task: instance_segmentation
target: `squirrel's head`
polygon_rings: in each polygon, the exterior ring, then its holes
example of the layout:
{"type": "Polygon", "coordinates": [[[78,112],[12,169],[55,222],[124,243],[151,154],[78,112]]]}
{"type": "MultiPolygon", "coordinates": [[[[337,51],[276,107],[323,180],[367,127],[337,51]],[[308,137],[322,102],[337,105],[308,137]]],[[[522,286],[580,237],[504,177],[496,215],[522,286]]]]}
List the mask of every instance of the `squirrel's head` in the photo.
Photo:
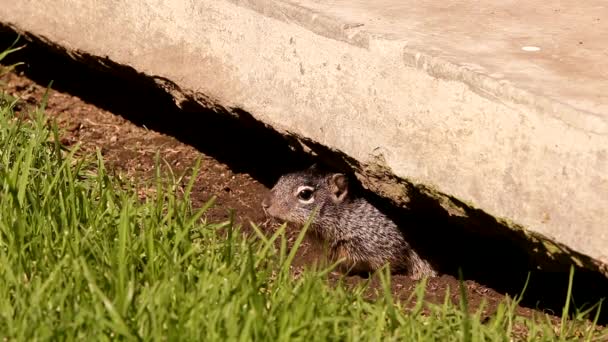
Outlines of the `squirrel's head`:
{"type": "Polygon", "coordinates": [[[265,212],[271,216],[282,220],[298,224],[304,224],[316,209],[316,218],[328,206],[338,205],[346,200],[348,195],[348,181],[346,175],[339,173],[332,173],[323,171],[314,165],[306,170],[287,174],[281,177],[262,203],[265,212]]]}

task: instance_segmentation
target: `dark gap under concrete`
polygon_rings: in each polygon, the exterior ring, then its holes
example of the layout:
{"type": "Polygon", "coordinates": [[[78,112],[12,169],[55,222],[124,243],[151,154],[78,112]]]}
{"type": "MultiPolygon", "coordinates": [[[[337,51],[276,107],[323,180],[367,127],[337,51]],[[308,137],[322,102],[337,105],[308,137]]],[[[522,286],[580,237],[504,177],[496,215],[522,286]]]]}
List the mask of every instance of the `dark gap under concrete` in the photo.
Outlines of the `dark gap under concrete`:
{"type": "MultiPolygon", "coordinates": [[[[68,57],[64,51],[30,36],[31,41],[26,49],[9,57],[6,63],[21,61],[25,63],[18,70],[39,84],[46,86],[53,79],[53,89],[74,95],[101,108],[121,116],[138,125],[173,136],[228,165],[236,172],[247,173],[264,185],[271,187],[281,174],[310,166],[311,157],[287,142],[286,138],[242,110],[221,108],[212,104],[203,107],[201,99],[193,95],[178,106],[174,102],[172,97],[151,78],[129,67],[116,64],[108,60],[84,55],[74,60],[68,57]]],[[[564,258],[550,259],[543,244],[530,242],[522,233],[511,230],[483,211],[472,209],[455,199],[450,199],[466,210],[467,217],[451,216],[422,187],[409,184],[402,180],[391,179],[408,185],[410,201],[408,209],[398,208],[387,200],[359,187],[361,192],[403,226],[410,242],[445,273],[458,277],[458,269],[462,268],[465,279],[470,279],[513,296],[521,292],[530,273],[530,280],[523,298],[522,305],[559,315],[564,304],[568,282],[569,262],[564,258]],[[542,270],[537,269],[536,265],[544,265],[542,270]]],[[[576,307],[584,309],[608,296],[608,279],[598,272],[576,267],[573,297],[576,307]]],[[[324,160],[348,172],[346,165],[358,165],[357,161],[312,142],[306,144],[324,160]]],[[[0,24],[0,48],[9,46],[17,35],[11,29],[0,24]]],[[[602,310],[600,323],[608,325],[608,310],[602,310]]],[[[175,87],[168,80],[164,86],[175,87]]]]}

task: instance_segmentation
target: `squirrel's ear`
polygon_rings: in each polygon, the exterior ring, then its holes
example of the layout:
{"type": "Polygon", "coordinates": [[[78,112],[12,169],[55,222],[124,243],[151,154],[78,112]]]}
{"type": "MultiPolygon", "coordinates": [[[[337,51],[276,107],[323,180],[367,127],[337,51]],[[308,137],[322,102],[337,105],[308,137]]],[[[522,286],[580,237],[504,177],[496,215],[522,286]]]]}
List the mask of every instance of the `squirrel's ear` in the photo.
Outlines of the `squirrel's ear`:
{"type": "Polygon", "coordinates": [[[340,202],[343,201],[348,193],[348,180],[345,175],[340,173],[332,174],[329,180],[329,186],[330,190],[333,195],[336,202],[340,202]]]}

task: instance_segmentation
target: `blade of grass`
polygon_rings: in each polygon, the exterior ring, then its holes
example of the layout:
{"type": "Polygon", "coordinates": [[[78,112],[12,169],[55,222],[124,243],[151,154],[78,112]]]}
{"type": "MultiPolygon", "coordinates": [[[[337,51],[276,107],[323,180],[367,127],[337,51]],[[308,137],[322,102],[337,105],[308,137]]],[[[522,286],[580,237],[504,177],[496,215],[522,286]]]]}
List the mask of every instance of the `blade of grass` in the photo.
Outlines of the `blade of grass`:
{"type": "Polygon", "coordinates": [[[83,274],[87,281],[91,293],[101,300],[111,319],[108,323],[110,328],[117,333],[131,340],[135,340],[135,336],[131,332],[124,320],[108,297],[100,290],[93,277],[85,260],[81,258],[80,264],[83,274]]]}

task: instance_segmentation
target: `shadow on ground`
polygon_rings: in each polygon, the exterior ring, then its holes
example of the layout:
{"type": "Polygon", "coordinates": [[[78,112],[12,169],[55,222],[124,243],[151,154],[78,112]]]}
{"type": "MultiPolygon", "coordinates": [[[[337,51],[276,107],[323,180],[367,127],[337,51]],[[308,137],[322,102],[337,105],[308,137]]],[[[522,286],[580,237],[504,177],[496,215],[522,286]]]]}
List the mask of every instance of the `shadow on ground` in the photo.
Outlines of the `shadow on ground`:
{"type": "MultiPolygon", "coordinates": [[[[31,37],[32,41],[25,50],[11,56],[12,60],[26,63],[18,69],[39,84],[46,85],[52,80],[54,89],[74,95],[101,108],[121,116],[138,125],[173,136],[226,164],[235,172],[247,173],[269,188],[281,174],[308,166],[311,159],[278,133],[239,109],[227,109],[215,106],[205,98],[197,98],[195,94],[177,106],[166,90],[176,86],[165,80],[154,79],[138,73],[130,67],[118,65],[107,60],[81,55],[75,61],[67,57],[65,53],[31,37]]],[[[568,283],[570,266],[566,258],[552,259],[547,253],[547,248],[541,243],[530,242],[522,233],[509,229],[489,215],[460,203],[466,212],[465,217],[451,215],[432,198],[424,188],[409,185],[409,210],[397,208],[371,193],[365,195],[404,226],[410,241],[445,273],[457,276],[459,268],[463,269],[464,276],[501,292],[516,295],[521,292],[529,278],[522,305],[559,315],[564,304],[568,283]]],[[[608,280],[598,272],[576,268],[572,300],[577,308],[587,308],[608,295],[608,280]]],[[[15,34],[11,29],[0,25],[0,47],[7,46],[14,40],[15,34]]],[[[347,157],[311,144],[311,148],[323,156],[347,161],[347,157]]],[[[603,310],[600,323],[608,324],[608,310],[603,310]]],[[[352,159],[347,163],[356,164],[352,159]]]]}

